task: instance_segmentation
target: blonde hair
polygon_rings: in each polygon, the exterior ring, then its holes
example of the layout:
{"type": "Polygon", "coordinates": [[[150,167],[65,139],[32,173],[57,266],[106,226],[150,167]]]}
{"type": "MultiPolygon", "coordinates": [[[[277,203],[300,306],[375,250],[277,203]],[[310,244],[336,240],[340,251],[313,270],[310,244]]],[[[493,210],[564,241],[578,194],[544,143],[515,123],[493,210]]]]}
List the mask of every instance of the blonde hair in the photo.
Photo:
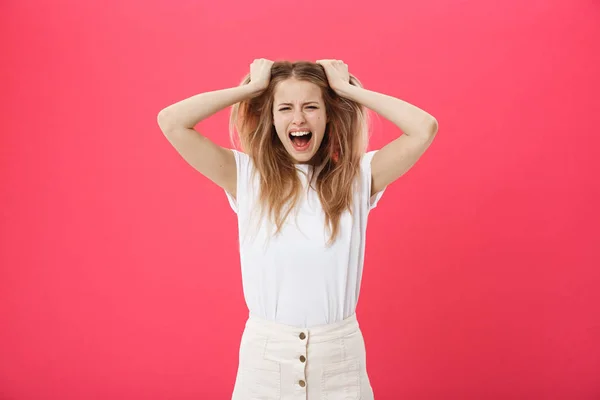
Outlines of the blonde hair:
{"type": "MultiPolygon", "coordinates": [[[[275,89],[280,82],[291,78],[314,83],[321,88],[328,120],[323,140],[311,163],[320,171],[316,178],[315,190],[318,194],[325,216],[325,225],[329,228],[330,236],[328,245],[334,242],[339,232],[340,217],[346,209],[352,213],[352,202],[355,182],[360,170],[360,161],[367,148],[369,137],[369,114],[367,109],[358,103],[339,96],[330,88],[323,67],[319,64],[306,61],[291,62],[287,61],[278,61],[273,64],[269,86],[261,95],[238,103],[232,107],[229,124],[230,139],[236,147],[236,132],[242,149],[251,159],[260,178],[259,201],[262,219],[265,208],[269,210],[269,217],[276,227],[275,234],[279,233],[290,212],[296,207],[301,195],[302,185],[292,158],[282,144],[276,132],[273,122],[273,106],[275,89]]],[[[363,87],[356,77],[350,74],[350,84],[363,87]]],[[[242,79],[241,85],[249,84],[250,80],[250,73],[242,79]]],[[[309,180],[309,186],[313,179],[312,175],[309,180]]]]}

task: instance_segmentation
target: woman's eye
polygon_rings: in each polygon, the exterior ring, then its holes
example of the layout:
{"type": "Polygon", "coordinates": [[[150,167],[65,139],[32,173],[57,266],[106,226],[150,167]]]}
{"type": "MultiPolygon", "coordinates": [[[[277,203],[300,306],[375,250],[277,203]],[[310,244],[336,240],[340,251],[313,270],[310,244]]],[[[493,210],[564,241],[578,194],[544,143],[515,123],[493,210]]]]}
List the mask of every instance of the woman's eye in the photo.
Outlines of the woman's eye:
{"type": "MultiPolygon", "coordinates": [[[[288,107],[283,107],[285,108],[280,108],[279,111],[285,111],[291,109],[288,107]]],[[[312,109],[318,109],[318,107],[314,106],[307,106],[307,108],[312,109]]]]}

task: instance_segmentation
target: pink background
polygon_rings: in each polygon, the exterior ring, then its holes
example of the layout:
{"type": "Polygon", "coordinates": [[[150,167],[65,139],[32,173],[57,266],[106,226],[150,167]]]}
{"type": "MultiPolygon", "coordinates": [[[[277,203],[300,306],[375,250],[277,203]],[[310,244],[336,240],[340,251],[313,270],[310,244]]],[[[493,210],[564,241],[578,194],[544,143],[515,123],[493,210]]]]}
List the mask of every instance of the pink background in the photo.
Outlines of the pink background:
{"type": "MultiPolygon", "coordinates": [[[[600,104],[600,4],[596,1],[378,1],[352,5],[346,1],[261,2],[157,1],[3,1],[0,5],[2,135],[0,145],[1,209],[0,266],[0,400],[50,399],[227,399],[233,387],[240,336],[247,316],[240,279],[236,220],[222,191],[187,165],[164,138],[155,121],[160,108],[198,93],[237,85],[254,58],[291,59],[337,58],[344,60],[369,89],[394,95],[429,111],[441,124],[437,139],[416,166],[389,188],[370,218],[366,263],[358,314],[367,344],[368,368],[377,399],[600,399],[599,144],[600,104]]],[[[198,129],[221,145],[228,145],[227,110],[199,124],[198,129]]],[[[380,148],[401,133],[385,119],[376,119],[370,148],[380,148]]]]}

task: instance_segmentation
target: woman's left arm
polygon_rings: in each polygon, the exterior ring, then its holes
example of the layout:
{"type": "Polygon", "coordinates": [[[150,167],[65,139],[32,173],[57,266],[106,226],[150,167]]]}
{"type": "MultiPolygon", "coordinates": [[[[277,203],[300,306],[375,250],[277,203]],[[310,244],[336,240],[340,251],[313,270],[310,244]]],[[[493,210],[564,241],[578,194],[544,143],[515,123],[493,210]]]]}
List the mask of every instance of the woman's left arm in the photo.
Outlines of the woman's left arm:
{"type": "Polygon", "coordinates": [[[361,104],[377,113],[396,125],[404,134],[387,144],[376,153],[371,162],[372,180],[371,195],[380,191],[406,173],[418,160],[431,144],[438,130],[437,120],[431,115],[415,106],[397,98],[365,89],[345,82],[334,89],[337,94],[361,104]]]}

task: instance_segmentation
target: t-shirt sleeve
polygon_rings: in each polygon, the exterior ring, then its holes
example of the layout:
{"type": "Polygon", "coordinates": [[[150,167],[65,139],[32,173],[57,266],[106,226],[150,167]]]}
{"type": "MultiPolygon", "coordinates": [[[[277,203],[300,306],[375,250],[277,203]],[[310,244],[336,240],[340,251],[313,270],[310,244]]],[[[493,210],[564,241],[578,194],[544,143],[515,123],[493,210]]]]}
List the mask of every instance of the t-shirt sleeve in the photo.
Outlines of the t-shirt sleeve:
{"type": "Polygon", "coordinates": [[[248,155],[234,149],[229,149],[233,152],[236,164],[236,170],[237,176],[236,181],[236,197],[232,196],[232,194],[225,190],[225,192],[232,210],[236,213],[238,213],[240,207],[240,203],[243,199],[243,196],[248,193],[248,188],[250,173],[250,159],[248,155]]]}
{"type": "Polygon", "coordinates": [[[387,187],[385,187],[381,190],[372,196],[370,196],[372,186],[371,163],[373,157],[378,150],[374,150],[366,153],[363,157],[361,163],[362,185],[363,193],[365,193],[364,199],[365,197],[368,202],[367,208],[370,210],[376,207],[387,187]]]}

